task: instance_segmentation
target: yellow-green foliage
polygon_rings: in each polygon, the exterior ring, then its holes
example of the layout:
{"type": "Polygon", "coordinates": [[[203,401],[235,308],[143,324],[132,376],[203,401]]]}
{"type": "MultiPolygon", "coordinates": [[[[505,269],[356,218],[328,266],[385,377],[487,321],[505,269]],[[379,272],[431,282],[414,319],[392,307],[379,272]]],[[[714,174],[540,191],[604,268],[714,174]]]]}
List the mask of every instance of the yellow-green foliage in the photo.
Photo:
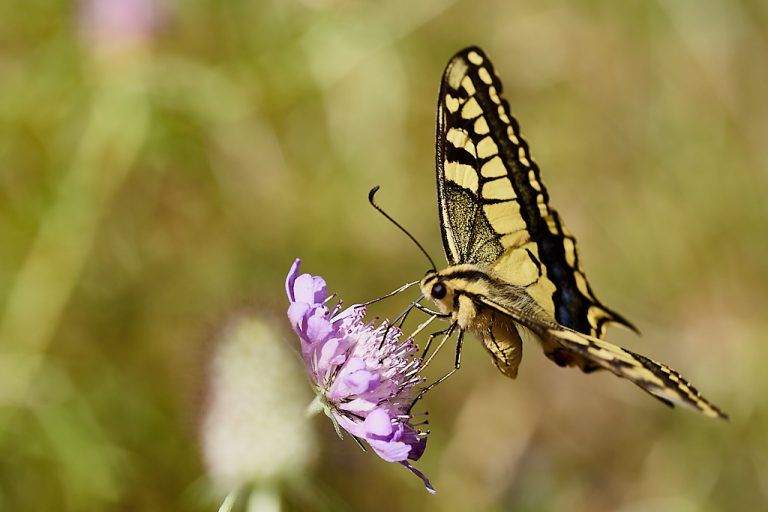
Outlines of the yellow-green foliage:
{"type": "MultiPolygon", "coordinates": [[[[649,1],[450,1],[274,0],[169,2],[153,29],[122,40],[114,30],[99,34],[78,22],[77,2],[10,1],[0,3],[0,509],[12,511],[215,510],[223,498],[207,481],[200,434],[219,325],[243,308],[284,333],[269,342],[297,345],[284,320],[284,276],[297,255],[306,271],[321,275],[350,302],[367,300],[422,276],[428,265],[408,241],[368,206],[367,190],[380,184],[379,202],[416,235],[433,255],[442,257],[434,189],[434,121],[437,87],[446,60],[461,47],[477,43],[490,53],[552,199],[577,240],[595,294],[636,323],[644,337],[611,330],[606,338],[677,367],[732,416],[730,424],[667,408],[610,376],[558,369],[530,348],[514,382],[499,375],[476,340],[467,339],[461,371],[425,398],[432,432],[421,467],[439,491],[432,497],[410,475],[338,439],[327,421],[313,421],[318,452],[280,478],[258,483],[254,503],[269,507],[281,500],[287,510],[690,511],[768,509],[768,294],[768,94],[768,11],[761,0],[649,1]]],[[[452,365],[450,349],[429,367],[436,377],[452,365]]],[[[388,316],[404,307],[403,297],[374,311],[388,316]]]]}

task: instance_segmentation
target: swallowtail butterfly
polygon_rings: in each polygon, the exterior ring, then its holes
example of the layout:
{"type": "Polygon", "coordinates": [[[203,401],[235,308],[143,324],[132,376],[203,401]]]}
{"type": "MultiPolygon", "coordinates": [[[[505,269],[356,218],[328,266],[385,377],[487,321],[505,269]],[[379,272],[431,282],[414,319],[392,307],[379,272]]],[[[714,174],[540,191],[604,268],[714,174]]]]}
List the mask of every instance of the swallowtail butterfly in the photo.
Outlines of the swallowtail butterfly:
{"type": "Polygon", "coordinates": [[[538,340],[546,356],[560,366],[577,366],[585,372],[604,369],[631,381],[668,405],[684,405],[712,417],[728,417],[706,399],[677,372],[665,365],[602,340],[608,323],[617,323],[634,330],[632,324],[597,300],[587,281],[573,238],[556,211],[551,207],[537,167],[502,94],[502,86],[487,55],[477,47],[467,48],[452,56],[443,74],[437,111],[436,154],[438,208],[444,248],[450,266],[440,271],[430,270],[420,283],[423,294],[434,301],[442,314],[450,315],[453,329],[459,329],[456,368],[464,332],[472,332],[480,338],[500,371],[510,378],[516,377],[524,345],[538,340]]]}

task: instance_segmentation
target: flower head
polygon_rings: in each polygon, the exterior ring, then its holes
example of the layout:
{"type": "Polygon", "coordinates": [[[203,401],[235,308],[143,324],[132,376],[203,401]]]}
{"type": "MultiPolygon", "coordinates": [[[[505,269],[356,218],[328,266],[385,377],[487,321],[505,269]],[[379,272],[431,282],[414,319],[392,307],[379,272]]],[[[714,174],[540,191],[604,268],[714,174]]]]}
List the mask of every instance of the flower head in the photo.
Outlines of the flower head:
{"type": "Polygon", "coordinates": [[[210,477],[217,490],[227,492],[253,486],[276,492],[279,483],[295,478],[311,464],[316,454],[314,449],[315,437],[304,417],[307,391],[298,380],[301,370],[290,350],[282,341],[280,333],[269,320],[247,310],[239,310],[229,317],[213,338],[215,345],[208,362],[206,396],[201,425],[202,454],[210,477]]]}
{"type": "Polygon", "coordinates": [[[97,45],[116,46],[123,46],[147,42],[158,29],[166,21],[167,15],[165,0],[80,0],[80,10],[79,14],[81,29],[86,40],[97,45]]]}
{"type": "Polygon", "coordinates": [[[409,412],[415,386],[423,380],[417,375],[422,363],[415,355],[418,348],[410,338],[400,342],[401,330],[387,325],[386,321],[378,325],[364,322],[365,307],[353,306],[342,311],[338,305],[331,310],[325,305],[328,295],[325,281],[321,277],[298,273],[300,260],[296,259],[286,279],[286,290],[289,300],[288,317],[300,340],[302,356],[319,401],[327,415],[340,427],[355,437],[364,441],[383,459],[389,462],[399,462],[421,478],[430,492],[434,492],[428,479],[408,462],[418,460],[426,447],[426,434],[418,430],[409,412]]]}

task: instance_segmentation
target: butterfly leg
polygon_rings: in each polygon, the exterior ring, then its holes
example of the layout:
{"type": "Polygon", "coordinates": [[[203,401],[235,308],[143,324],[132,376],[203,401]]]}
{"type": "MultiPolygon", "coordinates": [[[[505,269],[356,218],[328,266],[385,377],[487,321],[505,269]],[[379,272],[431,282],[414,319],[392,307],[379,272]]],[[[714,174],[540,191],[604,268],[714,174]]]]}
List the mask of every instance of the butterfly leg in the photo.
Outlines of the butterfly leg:
{"type": "Polygon", "coordinates": [[[439,342],[437,349],[433,353],[426,361],[423,365],[423,367],[426,367],[432,359],[451,335],[456,327],[456,323],[452,323],[448,328],[430,334],[428,338],[421,356],[421,360],[425,360],[434,339],[439,336],[444,335],[443,339],[439,342]]]}
{"type": "Polygon", "coordinates": [[[408,316],[414,307],[418,305],[418,301],[415,301],[401,312],[387,327],[379,345],[379,349],[381,349],[384,343],[391,328],[395,325],[398,329],[402,329],[408,316]]]}
{"type": "MultiPolygon", "coordinates": [[[[457,340],[455,357],[454,368],[448,372],[431,384],[420,390],[409,408],[409,412],[418,401],[429,391],[452,376],[456,371],[460,369],[462,347],[463,343],[464,331],[460,329],[457,340]]],[[[443,343],[452,333],[453,329],[449,328],[450,332],[444,337],[438,349],[443,343]]]]}

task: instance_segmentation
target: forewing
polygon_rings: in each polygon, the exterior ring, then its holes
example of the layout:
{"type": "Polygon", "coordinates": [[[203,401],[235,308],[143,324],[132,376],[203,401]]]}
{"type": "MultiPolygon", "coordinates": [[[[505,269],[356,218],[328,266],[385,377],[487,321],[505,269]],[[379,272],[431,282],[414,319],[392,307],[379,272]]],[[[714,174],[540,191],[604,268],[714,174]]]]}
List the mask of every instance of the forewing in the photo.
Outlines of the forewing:
{"type": "Polygon", "coordinates": [[[448,261],[453,265],[470,262],[491,264],[503,253],[504,248],[496,231],[482,212],[482,203],[480,199],[480,180],[477,142],[481,140],[481,132],[488,131],[481,126],[475,127],[475,122],[482,123],[485,116],[476,99],[475,78],[473,82],[473,65],[468,59],[469,53],[465,50],[452,58],[444,72],[438,97],[436,137],[436,161],[439,216],[444,247],[448,261]]]}
{"type": "Polygon", "coordinates": [[[565,227],[556,211],[549,206],[547,192],[540,180],[539,169],[530,157],[527,144],[522,138],[516,120],[511,116],[508,103],[501,97],[502,87],[490,61],[481,49],[473,46],[460,52],[451,59],[443,75],[438,102],[436,138],[436,159],[439,214],[445,251],[450,264],[471,263],[488,265],[499,279],[527,288],[528,293],[559,323],[580,332],[601,337],[608,322],[616,322],[634,329],[629,322],[600,303],[595,297],[586,279],[576,249],[575,240],[565,227]]]}
{"type": "Polygon", "coordinates": [[[673,369],[646,357],[592,336],[583,334],[538,317],[533,312],[508,307],[483,297],[478,299],[481,304],[506,315],[532,331],[540,337],[546,349],[555,347],[567,354],[586,359],[618,376],[631,381],[653,396],[670,406],[679,405],[694,409],[708,416],[727,419],[727,415],[717,407],[701,396],[694,386],[673,369]]]}

